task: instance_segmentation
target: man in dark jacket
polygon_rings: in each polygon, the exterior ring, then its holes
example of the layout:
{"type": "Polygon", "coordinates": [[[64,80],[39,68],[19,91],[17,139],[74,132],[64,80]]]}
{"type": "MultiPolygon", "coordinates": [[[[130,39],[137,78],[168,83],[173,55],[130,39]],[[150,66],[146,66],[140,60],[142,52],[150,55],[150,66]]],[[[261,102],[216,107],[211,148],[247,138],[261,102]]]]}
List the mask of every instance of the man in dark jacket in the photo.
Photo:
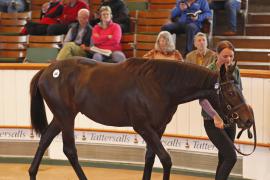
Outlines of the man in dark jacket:
{"type": "MultiPolygon", "coordinates": [[[[99,12],[100,7],[105,6],[109,6],[111,8],[113,17],[112,16],[112,21],[119,24],[121,27],[123,33],[128,32],[130,32],[130,22],[129,11],[127,7],[123,1],[121,0],[102,0],[97,12],[99,12]]],[[[90,24],[93,26],[100,22],[100,15],[97,13],[95,13],[95,15],[94,19],[90,21],[90,24]]]]}
{"type": "Polygon", "coordinates": [[[78,18],[78,23],[74,23],[69,30],[65,38],[63,47],[60,51],[56,59],[58,60],[62,60],[67,59],[73,56],[82,56],[86,57],[89,56],[89,49],[91,41],[92,29],[92,28],[89,24],[89,18],[90,14],[89,10],[85,9],[81,9],[80,11],[79,9],[77,20],[78,18]]]}
{"type": "Polygon", "coordinates": [[[48,26],[47,31],[47,35],[58,35],[65,34],[68,32],[69,28],[72,23],[76,23],[77,21],[76,16],[77,18],[78,11],[81,9],[89,9],[89,7],[87,3],[83,0],[66,0],[64,6],[63,12],[59,18],[59,23],[57,24],[53,24],[48,26]]]}

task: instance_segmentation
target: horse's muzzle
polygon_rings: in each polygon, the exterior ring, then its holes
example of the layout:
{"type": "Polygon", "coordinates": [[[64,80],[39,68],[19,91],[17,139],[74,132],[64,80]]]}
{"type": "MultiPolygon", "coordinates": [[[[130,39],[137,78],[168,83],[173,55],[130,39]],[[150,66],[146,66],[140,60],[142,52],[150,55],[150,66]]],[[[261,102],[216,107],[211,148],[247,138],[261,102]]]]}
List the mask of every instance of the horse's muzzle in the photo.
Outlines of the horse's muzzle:
{"type": "Polygon", "coordinates": [[[238,119],[237,121],[236,119],[237,127],[243,129],[248,129],[253,125],[254,121],[255,120],[249,119],[245,121],[238,119]]]}

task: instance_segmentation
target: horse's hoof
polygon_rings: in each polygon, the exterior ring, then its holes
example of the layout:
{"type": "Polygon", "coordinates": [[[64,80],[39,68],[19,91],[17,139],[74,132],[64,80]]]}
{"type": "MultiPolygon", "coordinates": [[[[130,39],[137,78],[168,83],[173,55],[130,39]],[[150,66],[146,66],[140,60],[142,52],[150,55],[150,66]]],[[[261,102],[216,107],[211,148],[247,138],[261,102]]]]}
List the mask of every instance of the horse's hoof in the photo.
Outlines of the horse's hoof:
{"type": "Polygon", "coordinates": [[[36,177],[31,177],[30,175],[30,180],[36,180],[36,177]]]}

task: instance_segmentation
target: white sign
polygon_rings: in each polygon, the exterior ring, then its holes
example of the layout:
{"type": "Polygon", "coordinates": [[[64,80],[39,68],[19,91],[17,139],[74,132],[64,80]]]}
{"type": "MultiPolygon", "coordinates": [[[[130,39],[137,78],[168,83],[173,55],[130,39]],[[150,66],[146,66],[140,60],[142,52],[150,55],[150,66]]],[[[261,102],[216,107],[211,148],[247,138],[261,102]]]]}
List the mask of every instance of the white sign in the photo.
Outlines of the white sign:
{"type": "MultiPolygon", "coordinates": [[[[141,136],[137,134],[110,132],[83,131],[75,131],[75,142],[78,143],[89,144],[93,143],[102,144],[128,145],[133,146],[144,146],[146,145],[145,141],[141,137],[141,136]]],[[[169,149],[182,150],[188,150],[193,151],[213,153],[217,153],[217,149],[215,147],[210,141],[206,140],[201,140],[184,138],[174,137],[169,137],[165,136],[161,140],[165,148],[169,149]]],[[[6,128],[0,128],[0,140],[20,140],[33,141],[37,141],[41,138],[35,134],[31,129],[24,129],[14,128],[10,129],[6,128]]],[[[56,141],[62,141],[62,137],[60,133],[56,138],[56,141]]]]}

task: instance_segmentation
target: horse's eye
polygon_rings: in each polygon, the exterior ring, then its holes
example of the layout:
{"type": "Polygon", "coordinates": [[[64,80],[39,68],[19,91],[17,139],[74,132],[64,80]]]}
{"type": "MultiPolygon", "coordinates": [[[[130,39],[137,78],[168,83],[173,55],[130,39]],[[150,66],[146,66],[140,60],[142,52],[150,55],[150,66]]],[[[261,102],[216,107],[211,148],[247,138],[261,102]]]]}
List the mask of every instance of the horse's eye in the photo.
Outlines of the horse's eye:
{"type": "Polygon", "coordinates": [[[230,96],[234,96],[234,92],[230,91],[232,92],[228,92],[229,97],[230,96]]]}

